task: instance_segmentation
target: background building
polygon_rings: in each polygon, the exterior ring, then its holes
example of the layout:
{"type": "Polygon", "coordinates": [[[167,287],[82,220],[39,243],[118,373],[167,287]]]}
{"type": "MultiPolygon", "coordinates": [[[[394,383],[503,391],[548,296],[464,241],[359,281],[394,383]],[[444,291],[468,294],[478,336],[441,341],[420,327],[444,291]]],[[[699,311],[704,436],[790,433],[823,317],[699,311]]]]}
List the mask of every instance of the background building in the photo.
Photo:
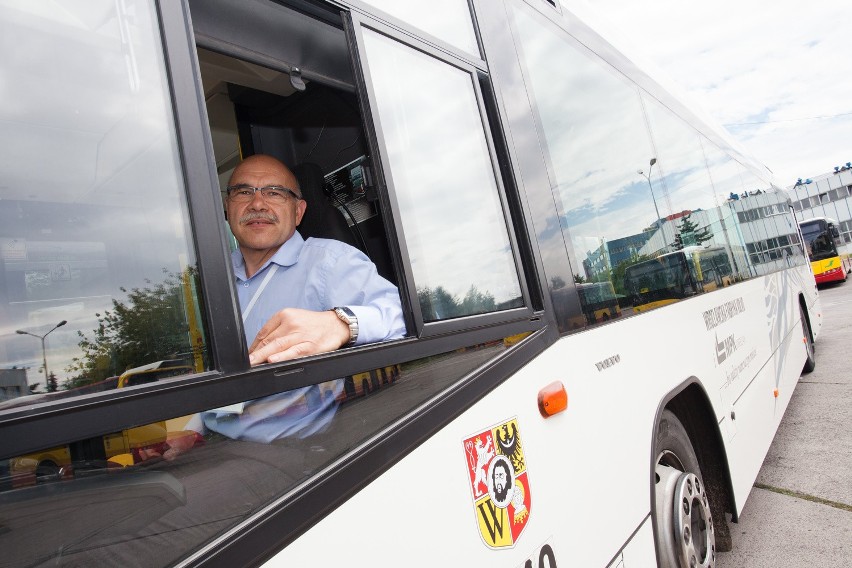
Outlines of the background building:
{"type": "Polygon", "coordinates": [[[852,163],[847,162],[844,166],[835,168],[834,172],[824,174],[811,179],[799,179],[796,184],[788,188],[797,216],[802,220],[813,217],[828,217],[837,221],[839,230],[845,243],[852,243],[852,163]]]}

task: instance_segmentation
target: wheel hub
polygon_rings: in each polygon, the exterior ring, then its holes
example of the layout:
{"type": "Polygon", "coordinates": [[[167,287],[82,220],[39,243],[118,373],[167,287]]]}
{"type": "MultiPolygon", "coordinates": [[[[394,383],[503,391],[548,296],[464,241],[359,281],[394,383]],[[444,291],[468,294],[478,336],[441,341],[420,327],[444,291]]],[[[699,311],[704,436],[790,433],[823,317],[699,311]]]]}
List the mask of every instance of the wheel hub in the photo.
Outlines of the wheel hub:
{"type": "Polygon", "coordinates": [[[710,568],[715,566],[715,539],[713,522],[709,506],[709,500],[702,483],[694,473],[685,473],[677,469],[666,465],[658,464],[655,469],[659,479],[656,490],[656,512],[658,517],[661,561],[661,566],[667,568],[710,568]]]}

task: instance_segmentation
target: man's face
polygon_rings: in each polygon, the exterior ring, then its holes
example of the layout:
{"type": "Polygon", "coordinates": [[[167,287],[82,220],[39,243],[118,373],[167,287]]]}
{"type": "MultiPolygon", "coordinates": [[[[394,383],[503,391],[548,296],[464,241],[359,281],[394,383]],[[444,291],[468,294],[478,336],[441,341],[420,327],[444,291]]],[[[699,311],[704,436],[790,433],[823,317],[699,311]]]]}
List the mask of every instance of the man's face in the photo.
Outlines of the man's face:
{"type": "MultiPolygon", "coordinates": [[[[265,252],[279,247],[292,236],[304,213],[306,205],[305,201],[289,197],[282,203],[268,203],[258,190],[248,202],[238,203],[229,197],[227,201],[228,221],[232,231],[244,253],[250,251],[265,252]]],[[[261,156],[255,156],[247,159],[236,168],[228,185],[244,184],[255,187],[275,185],[296,190],[297,182],[292,173],[277,161],[261,156]]]]}
{"type": "Polygon", "coordinates": [[[507,473],[504,467],[496,467],[493,474],[494,478],[494,485],[495,491],[498,495],[501,494],[505,495],[506,486],[507,482],[507,473]]]}

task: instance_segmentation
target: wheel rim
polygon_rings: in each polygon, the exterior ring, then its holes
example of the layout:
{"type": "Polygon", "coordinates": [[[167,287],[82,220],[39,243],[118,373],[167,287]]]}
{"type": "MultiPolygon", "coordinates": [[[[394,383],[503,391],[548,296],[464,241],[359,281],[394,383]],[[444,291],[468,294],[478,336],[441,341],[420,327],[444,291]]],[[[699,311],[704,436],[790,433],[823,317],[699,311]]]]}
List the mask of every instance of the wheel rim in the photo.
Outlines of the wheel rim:
{"type": "Polygon", "coordinates": [[[656,473],[659,479],[656,488],[656,510],[660,545],[660,566],[667,568],[709,568],[715,566],[715,540],[714,527],[709,507],[709,501],[702,483],[695,474],[683,472],[675,463],[681,463],[675,455],[662,456],[656,467],[656,473]]]}
{"type": "Polygon", "coordinates": [[[673,527],[675,534],[675,540],[681,566],[693,568],[698,567],[708,567],[715,564],[715,546],[714,529],[709,507],[709,502],[702,483],[693,473],[684,473],[678,479],[675,490],[673,527]]]}
{"type": "Polygon", "coordinates": [[[56,481],[60,478],[62,470],[58,465],[50,461],[39,463],[35,471],[36,478],[36,483],[38,484],[56,481]]]}

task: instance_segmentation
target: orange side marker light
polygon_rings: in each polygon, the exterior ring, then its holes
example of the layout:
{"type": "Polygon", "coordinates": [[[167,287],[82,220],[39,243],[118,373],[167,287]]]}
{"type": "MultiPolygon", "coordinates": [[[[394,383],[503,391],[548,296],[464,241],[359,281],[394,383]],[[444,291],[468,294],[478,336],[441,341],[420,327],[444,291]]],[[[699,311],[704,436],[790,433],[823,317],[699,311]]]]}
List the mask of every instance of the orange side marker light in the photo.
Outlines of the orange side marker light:
{"type": "Polygon", "coordinates": [[[540,390],[538,394],[538,406],[541,414],[545,419],[565,410],[567,408],[568,398],[564,385],[561,381],[555,381],[540,390]]]}
{"type": "Polygon", "coordinates": [[[773,394],[774,398],[778,398],[779,394],[779,390],[780,389],[777,388],[773,389],[773,394]]]}

